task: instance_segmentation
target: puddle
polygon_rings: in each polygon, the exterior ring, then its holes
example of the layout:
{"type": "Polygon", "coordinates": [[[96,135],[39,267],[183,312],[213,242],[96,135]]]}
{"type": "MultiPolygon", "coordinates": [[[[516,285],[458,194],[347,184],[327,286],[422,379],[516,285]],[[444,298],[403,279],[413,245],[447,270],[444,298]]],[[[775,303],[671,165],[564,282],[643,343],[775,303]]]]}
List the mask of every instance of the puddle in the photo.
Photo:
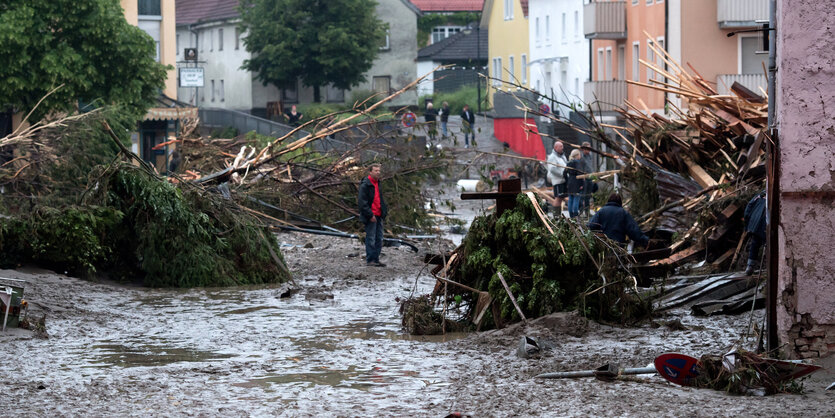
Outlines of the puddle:
{"type": "Polygon", "coordinates": [[[100,365],[102,367],[116,366],[121,367],[138,367],[159,366],[181,362],[196,362],[211,361],[235,357],[234,355],[203,351],[191,350],[183,348],[175,348],[156,346],[142,346],[132,347],[116,344],[96,345],[91,347],[96,354],[91,363],[100,365]]]}

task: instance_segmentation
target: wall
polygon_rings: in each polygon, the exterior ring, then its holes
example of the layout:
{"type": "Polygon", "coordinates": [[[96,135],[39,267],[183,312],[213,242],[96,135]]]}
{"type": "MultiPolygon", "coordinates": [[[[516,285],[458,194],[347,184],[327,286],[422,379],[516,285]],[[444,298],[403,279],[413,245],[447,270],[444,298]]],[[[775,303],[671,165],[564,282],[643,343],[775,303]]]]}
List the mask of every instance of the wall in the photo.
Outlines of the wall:
{"type": "MultiPolygon", "coordinates": [[[[489,15],[482,16],[481,27],[489,29],[488,38],[488,60],[487,64],[490,77],[498,78],[493,69],[493,58],[501,57],[503,68],[501,78],[506,81],[511,79],[510,75],[507,70],[509,66],[509,57],[514,56],[514,75],[518,83],[522,79],[520,71],[523,53],[529,58],[529,31],[528,20],[525,16],[519,0],[513,0],[513,19],[505,20],[504,13],[504,0],[486,0],[485,7],[491,2],[489,15]]],[[[493,95],[496,88],[488,81],[488,101],[493,104],[493,95]]],[[[525,79],[530,80],[530,74],[528,70],[525,79]]],[[[503,86],[502,90],[507,90],[508,86],[503,86]]],[[[552,32],[554,26],[552,21],[552,32]]]]}
{"type": "Polygon", "coordinates": [[[173,68],[167,72],[167,77],[163,93],[170,98],[177,99],[177,83],[176,60],[176,23],[175,0],[161,0],[162,21],[161,25],[160,62],[164,65],[169,65],[173,68]]]}
{"type": "MultiPolygon", "coordinates": [[[[176,56],[178,60],[183,61],[183,49],[189,47],[196,47],[198,51],[198,60],[203,61],[196,65],[204,68],[204,87],[197,89],[198,96],[196,104],[200,107],[230,109],[248,112],[253,106],[252,73],[240,69],[243,61],[251,56],[246,51],[242,39],[238,43],[238,49],[235,49],[237,19],[213,22],[194,26],[194,30],[201,35],[198,43],[196,35],[190,31],[188,25],[181,25],[177,32],[180,38],[180,47],[176,56]],[[223,50],[219,50],[219,29],[223,29],[223,50]],[[211,81],[215,79],[215,100],[212,102],[211,81]],[[220,94],[220,80],[224,81],[223,101],[220,94]]],[[[194,104],[195,88],[178,88],[179,100],[194,104]]],[[[178,65],[185,67],[194,67],[192,63],[178,65]]]]}
{"type": "Polygon", "coordinates": [[[440,64],[433,61],[418,61],[416,68],[417,73],[415,74],[419,77],[424,75],[428,75],[417,85],[417,90],[418,98],[427,95],[432,95],[434,91],[434,68],[440,64]]]}
{"type": "MultiPolygon", "coordinates": [[[[540,93],[552,96],[549,87],[554,91],[554,99],[566,103],[584,102],[584,82],[588,79],[589,67],[589,41],[583,36],[583,3],[571,0],[531,0],[529,4],[529,48],[530,52],[529,63],[530,80],[529,86],[535,89],[539,81],[540,93]],[[545,36],[545,16],[550,16],[551,35],[547,40],[545,36]],[[540,40],[536,39],[536,20],[538,16],[540,24],[540,40]],[[565,38],[562,35],[562,13],[566,14],[565,38]],[[561,71],[566,70],[566,85],[561,85],[561,71]],[[576,32],[574,16],[575,11],[578,15],[576,32]],[[564,61],[552,61],[558,57],[565,57],[564,61]],[[550,71],[550,80],[547,78],[550,71]]],[[[569,107],[560,106],[561,115],[568,115],[569,107]]]]}
{"type": "Polygon", "coordinates": [[[776,113],[780,137],[780,196],[778,294],[777,318],[780,343],[787,344],[787,352],[796,357],[813,357],[829,355],[835,351],[835,280],[831,277],[835,267],[835,252],[831,241],[835,234],[835,122],[832,105],[835,101],[835,50],[828,41],[835,36],[835,17],[829,3],[815,0],[778,0],[777,27],[777,69],[776,113]]]}

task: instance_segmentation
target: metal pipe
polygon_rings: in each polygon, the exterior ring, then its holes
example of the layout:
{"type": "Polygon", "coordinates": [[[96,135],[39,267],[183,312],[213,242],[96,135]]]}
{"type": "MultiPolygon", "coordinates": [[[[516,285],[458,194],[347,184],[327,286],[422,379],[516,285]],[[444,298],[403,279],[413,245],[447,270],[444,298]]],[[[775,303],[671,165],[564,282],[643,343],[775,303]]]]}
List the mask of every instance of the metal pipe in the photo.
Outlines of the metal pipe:
{"type": "MultiPolygon", "coordinates": [[[[600,371],[594,370],[586,370],[584,371],[558,372],[538,374],[535,378],[554,379],[565,378],[594,377],[600,371]]],[[[632,368],[623,369],[618,371],[618,375],[656,374],[657,372],[656,368],[654,367],[632,368]]]]}

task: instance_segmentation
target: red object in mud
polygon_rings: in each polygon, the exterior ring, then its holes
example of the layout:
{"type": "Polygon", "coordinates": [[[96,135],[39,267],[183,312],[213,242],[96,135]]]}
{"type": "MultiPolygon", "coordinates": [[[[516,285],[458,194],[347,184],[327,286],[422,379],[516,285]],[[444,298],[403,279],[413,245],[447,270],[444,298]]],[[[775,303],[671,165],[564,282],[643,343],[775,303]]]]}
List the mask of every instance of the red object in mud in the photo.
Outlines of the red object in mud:
{"type": "Polygon", "coordinates": [[[693,357],[677,353],[666,353],[656,357],[654,362],[655,368],[660,375],[667,380],[673,383],[684,386],[691,386],[700,373],[700,368],[699,360],[693,357]]]}

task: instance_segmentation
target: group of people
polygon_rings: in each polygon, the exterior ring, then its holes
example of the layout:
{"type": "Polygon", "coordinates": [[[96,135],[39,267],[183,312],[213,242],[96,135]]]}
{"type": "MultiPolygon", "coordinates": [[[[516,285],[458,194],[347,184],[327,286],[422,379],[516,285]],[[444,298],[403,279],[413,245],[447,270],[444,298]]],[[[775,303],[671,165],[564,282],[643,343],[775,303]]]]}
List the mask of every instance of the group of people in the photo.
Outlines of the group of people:
{"type": "Polygon", "coordinates": [[[595,172],[594,161],[591,151],[591,146],[590,142],[584,142],[580,148],[574,148],[566,159],[564,152],[566,147],[562,141],[556,140],[553,147],[553,151],[546,160],[547,170],[547,180],[552,185],[555,199],[554,205],[559,213],[562,209],[562,203],[567,200],[567,209],[571,218],[577,217],[580,213],[590,211],[591,196],[597,189],[596,183],[583,175],[595,172]]]}
{"type": "MultiPolygon", "coordinates": [[[[424,118],[428,131],[431,142],[435,140],[437,133],[436,124],[439,120],[442,137],[449,137],[448,126],[449,118],[451,110],[448,102],[444,101],[440,109],[436,111],[432,102],[427,102],[424,114],[424,118]]],[[[465,142],[465,147],[469,149],[470,139],[475,140],[474,133],[475,115],[470,109],[468,105],[465,104],[460,115],[465,142]]]]}

